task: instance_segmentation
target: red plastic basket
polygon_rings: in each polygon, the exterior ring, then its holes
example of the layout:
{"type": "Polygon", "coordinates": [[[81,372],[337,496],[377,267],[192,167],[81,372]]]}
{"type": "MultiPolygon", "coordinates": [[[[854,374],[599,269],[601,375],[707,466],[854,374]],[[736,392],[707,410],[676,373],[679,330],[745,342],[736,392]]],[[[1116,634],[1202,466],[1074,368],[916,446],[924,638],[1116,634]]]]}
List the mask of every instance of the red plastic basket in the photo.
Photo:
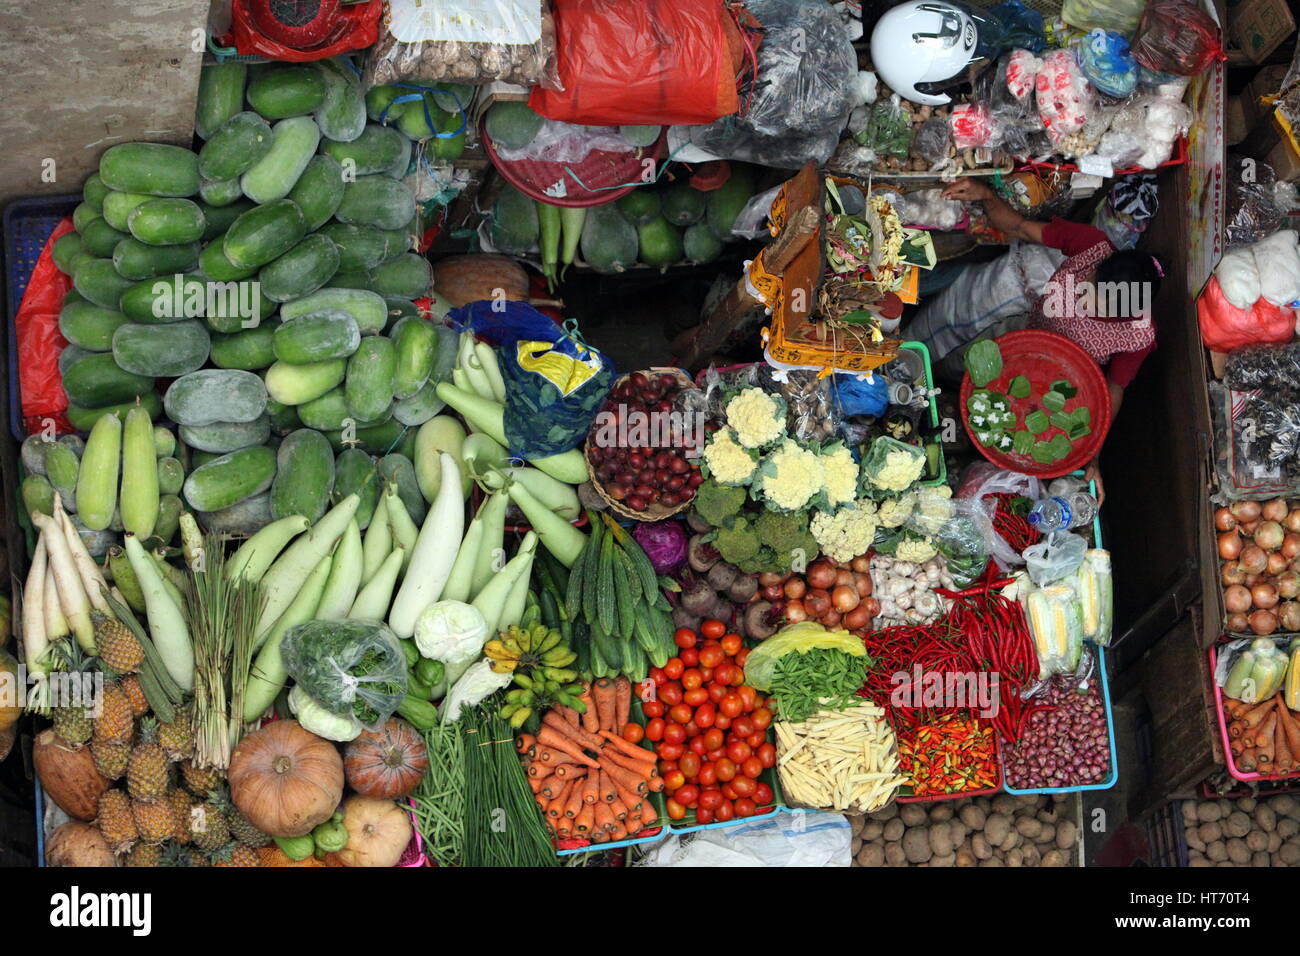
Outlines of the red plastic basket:
{"type": "MultiPolygon", "coordinates": [[[[1134,166],[1113,170],[1114,177],[1151,172],[1155,170],[1185,165],[1188,161],[1188,144],[1185,136],[1179,136],[1175,141],[1170,159],[1160,164],[1153,170],[1138,166],[1134,166]]],[[[1044,172],[1074,173],[1080,171],[1076,163],[1030,162],[1018,167],[1018,171],[1033,170],[1044,172]]]]}
{"type": "MultiPolygon", "coordinates": [[[[1300,769],[1282,773],[1263,774],[1239,769],[1231,751],[1231,738],[1228,727],[1230,721],[1224,706],[1224,693],[1215,681],[1214,688],[1215,706],[1224,756],[1226,769],[1233,778],[1245,782],[1284,781],[1300,780],[1300,769]]],[[[1208,649],[1210,673],[1214,673],[1216,667],[1218,645],[1208,649]]],[[[1229,639],[1226,635],[1220,639],[1220,643],[1229,639]]]]}
{"type": "Polygon", "coordinates": [[[1003,469],[1044,478],[1055,478],[1086,467],[1101,447],[1109,429],[1111,405],[1108,385],[1100,367],[1079,345],[1061,335],[1043,330],[1031,329],[1007,333],[994,340],[1001,350],[1003,358],[1003,373],[985,388],[1005,395],[1010,406],[1021,419],[1033,402],[1034,395],[1040,397],[1047,384],[1058,379],[1068,379],[1079,391],[1068,403],[1069,409],[1087,405],[1091,411],[1091,433],[1075,442],[1068,458],[1050,464],[1040,464],[1028,455],[1001,452],[984,447],[976,441],[966,414],[967,402],[974,388],[968,372],[963,375],[960,396],[960,413],[963,426],[983,456],[1003,469]],[[1030,399],[1015,399],[1006,392],[1009,381],[1019,375],[1029,377],[1033,389],[1030,399]]]}
{"type": "MultiPolygon", "coordinates": [[[[368,0],[340,7],[324,27],[323,38],[312,46],[300,49],[285,45],[265,35],[256,24],[251,0],[233,0],[231,32],[220,38],[220,45],[240,56],[259,56],[286,62],[308,62],[323,59],[372,46],[378,40],[382,0],[368,0]]],[[[218,51],[219,56],[230,54],[218,51]]]]}

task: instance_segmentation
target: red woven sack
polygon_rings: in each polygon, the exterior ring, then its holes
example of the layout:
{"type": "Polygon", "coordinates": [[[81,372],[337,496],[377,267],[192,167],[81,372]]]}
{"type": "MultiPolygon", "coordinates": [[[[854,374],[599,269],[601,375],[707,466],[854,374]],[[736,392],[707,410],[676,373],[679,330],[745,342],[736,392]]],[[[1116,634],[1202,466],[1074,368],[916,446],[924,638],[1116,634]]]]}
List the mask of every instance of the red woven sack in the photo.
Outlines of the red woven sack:
{"type": "Polygon", "coordinates": [[[1216,277],[1212,277],[1197,303],[1198,319],[1204,344],[1211,350],[1224,353],[1247,345],[1290,342],[1295,332],[1296,324],[1295,313],[1290,308],[1275,306],[1261,296],[1250,310],[1237,309],[1224,295],[1216,277]]]}
{"type": "Polygon", "coordinates": [[[550,119],[585,125],[649,125],[704,124],[735,112],[739,107],[729,33],[739,31],[719,0],[554,0],[552,10],[556,28],[560,90],[534,88],[528,104],[536,112],[550,119]]]}
{"type": "Polygon", "coordinates": [[[30,434],[45,430],[47,420],[53,419],[59,432],[71,431],[64,416],[68,403],[58,367],[59,354],[67,343],[59,331],[58,320],[65,297],[73,282],[53,264],[51,249],[54,241],[74,229],[71,218],[64,218],[54,230],[37,260],[15,318],[15,332],[22,414],[26,431],[30,434]]]}

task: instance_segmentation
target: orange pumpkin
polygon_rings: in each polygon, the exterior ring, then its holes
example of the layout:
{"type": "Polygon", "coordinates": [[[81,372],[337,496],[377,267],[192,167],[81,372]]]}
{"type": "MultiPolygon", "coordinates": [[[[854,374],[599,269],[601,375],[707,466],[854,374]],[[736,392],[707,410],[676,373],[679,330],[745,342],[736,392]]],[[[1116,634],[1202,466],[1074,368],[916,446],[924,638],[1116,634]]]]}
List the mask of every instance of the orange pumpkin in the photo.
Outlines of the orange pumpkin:
{"type": "Polygon", "coordinates": [[[413,831],[409,813],[390,800],[379,799],[353,794],[343,804],[344,824],[348,831],[348,843],[338,854],[339,859],[348,867],[393,867],[398,863],[411,839],[413,831]]]}
{"type": "Polygon", "coordinates": [[[416,788],[429,766],[427,747],[419,733],[406,721],[394,717],[389,719],[379,732],[364,731],[346,745],[344,752],[344,770],[348,785],[358,793],[375,798],[392,799],[408,795],[416,788]]]}
{"type": "Polygon", "coordinates": [[[527,273],[513,259],[500,255],[479,253],[447,257],[433,265],[433,282],[435,292],[453,307],[461,307],[471,302],[503,298],[520,302],[528,299],[529,285],[527,273]]]}
{"type": "Polygon", "coordinates": [[[334,814],[342,795],[344,778],[341,758],[333,744],[307,731],[295,720],[278,720],[241,739],[231,757],[228,772],[230,792],[236,806],[263,832],[276,837],[302,836],[334,814]]]}

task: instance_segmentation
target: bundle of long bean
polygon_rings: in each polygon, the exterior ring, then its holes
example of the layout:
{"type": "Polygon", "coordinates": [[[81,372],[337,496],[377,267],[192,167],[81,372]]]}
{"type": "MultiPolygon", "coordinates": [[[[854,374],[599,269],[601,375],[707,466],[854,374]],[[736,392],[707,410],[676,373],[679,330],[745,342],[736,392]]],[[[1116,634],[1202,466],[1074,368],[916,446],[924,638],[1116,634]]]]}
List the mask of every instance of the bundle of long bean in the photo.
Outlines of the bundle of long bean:
{"type": "Polygon", "coordinates": [[[462,862],[465,834],[465,731],[459,723],[448,725],[437,723],[425,736],[429,760],[429,767],[414,794],[416,826],[427,845],[426,853],[441,866],[456,866],[462,862]]]}
{"type": "Polygon", "coordinates": [[[465,712],[458,724],[464,732],[465,822],[463,866],[545,867],[558,865],[551,839],[515,750],[512,729],[497,715],[501,705],[500,694],[465,712]]]}

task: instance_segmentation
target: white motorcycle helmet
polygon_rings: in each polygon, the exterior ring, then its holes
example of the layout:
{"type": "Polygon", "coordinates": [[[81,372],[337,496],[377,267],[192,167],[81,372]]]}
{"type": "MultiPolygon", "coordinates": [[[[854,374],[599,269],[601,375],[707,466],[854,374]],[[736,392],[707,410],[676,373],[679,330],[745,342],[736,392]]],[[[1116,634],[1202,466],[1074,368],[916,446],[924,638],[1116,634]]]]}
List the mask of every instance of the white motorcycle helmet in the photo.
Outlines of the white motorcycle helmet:
{"type": "Polygon", "coordinates": [[[894,91],[907,100],[921,104],[938,106],[950,103],[952,98],[941,91],[944,87],[956,85],[971,64],[984,58],[980,51],[980,19],[967,5],[937,0],[902,4],[887,11],[877,22],[871,37],[871,59],[878,76],[894,91]]]}

